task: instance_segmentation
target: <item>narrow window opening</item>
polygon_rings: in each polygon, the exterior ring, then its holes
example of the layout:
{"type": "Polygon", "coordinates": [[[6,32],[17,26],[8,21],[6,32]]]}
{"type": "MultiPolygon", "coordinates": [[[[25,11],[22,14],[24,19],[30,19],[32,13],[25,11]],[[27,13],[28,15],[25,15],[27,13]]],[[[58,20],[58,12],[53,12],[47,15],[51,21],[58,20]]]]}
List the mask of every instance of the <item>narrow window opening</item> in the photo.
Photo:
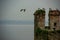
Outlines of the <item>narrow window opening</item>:
{"type": "Polygon", "coordinates": [[[54,23],[54,25],[55,27],[57,23],[54,23]]]}
{"type": "Polygon", "coordinates": [[[53,29],[55,32],[55,28],[57,23],[54,23],[54,27],[53,29]]]}

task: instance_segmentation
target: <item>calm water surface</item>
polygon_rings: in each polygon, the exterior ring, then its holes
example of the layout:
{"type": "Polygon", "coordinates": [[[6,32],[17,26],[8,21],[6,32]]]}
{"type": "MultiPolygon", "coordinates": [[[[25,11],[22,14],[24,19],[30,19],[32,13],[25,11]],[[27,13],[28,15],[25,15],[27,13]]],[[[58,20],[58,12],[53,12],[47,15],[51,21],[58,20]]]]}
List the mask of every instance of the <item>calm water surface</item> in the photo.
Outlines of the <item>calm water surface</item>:
{"type": "Polygon", "coordinates": [[[32,25],[3,25],[0,27],[1,29],[0,28],[1,33],[1,40],[34,40],[34,26],[32,25]]]}

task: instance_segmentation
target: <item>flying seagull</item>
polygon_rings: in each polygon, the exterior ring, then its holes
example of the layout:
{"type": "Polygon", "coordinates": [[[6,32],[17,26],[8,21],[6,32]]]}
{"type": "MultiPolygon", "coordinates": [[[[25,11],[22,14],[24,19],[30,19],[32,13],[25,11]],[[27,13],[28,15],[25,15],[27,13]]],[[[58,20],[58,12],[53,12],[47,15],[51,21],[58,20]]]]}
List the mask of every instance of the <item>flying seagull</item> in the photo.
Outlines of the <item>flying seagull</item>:
{"type": "Polygon", "coordinates": [[[21,9],[20,12],[24,11],[25,13],[26,9],[21,9]]]}

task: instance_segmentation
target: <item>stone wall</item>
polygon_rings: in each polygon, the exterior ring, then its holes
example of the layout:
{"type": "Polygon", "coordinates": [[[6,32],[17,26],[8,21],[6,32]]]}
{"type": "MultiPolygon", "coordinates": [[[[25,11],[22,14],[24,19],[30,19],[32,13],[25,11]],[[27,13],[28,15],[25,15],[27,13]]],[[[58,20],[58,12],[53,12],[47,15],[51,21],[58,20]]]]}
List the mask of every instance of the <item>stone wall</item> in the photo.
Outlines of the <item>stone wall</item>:
{"type": "Polygon", "coordinates": [[[50,25],[49,25],[51,30],[53,30],[54,27],[56,30],[59,30],[60,28],[59,24],[60,20],[58,19],[60,19],[59,15],[60,17],[60,12],[57,10],[51,10],[49,13],[49,19],[50,25]]]}

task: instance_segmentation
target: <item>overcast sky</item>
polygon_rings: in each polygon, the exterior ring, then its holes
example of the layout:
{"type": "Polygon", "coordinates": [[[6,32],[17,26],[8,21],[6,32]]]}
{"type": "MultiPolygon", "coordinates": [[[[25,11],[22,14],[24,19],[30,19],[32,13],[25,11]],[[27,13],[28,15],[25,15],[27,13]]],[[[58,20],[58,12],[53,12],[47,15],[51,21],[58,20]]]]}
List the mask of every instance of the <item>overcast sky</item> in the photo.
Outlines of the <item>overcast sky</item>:
{"type": "MultiPolygon", "coordinates": [[[[46,20],[48,19],[47,14],[48,16],[48,10],[49,8],[56,9],[54,8],[60,9],[60,3],[59,5],[60,1],[60,0],[2,0],[0,1],[1,3],[1,10],[2,14],[1,12],[2,18],[2,20],[18,20],[22,21],[20,20],[25,21],[23,20],[28,21],[34,21],[34,15],[33,15],[36,9],[37,10],[39,8],[45,8],[46,10],[46,20]],[[20,12],[21,9],[26,9],[26,12],[20,12]]],[[[48,21],[46,21],[46,22],[47,22],[48,21]]]]}

